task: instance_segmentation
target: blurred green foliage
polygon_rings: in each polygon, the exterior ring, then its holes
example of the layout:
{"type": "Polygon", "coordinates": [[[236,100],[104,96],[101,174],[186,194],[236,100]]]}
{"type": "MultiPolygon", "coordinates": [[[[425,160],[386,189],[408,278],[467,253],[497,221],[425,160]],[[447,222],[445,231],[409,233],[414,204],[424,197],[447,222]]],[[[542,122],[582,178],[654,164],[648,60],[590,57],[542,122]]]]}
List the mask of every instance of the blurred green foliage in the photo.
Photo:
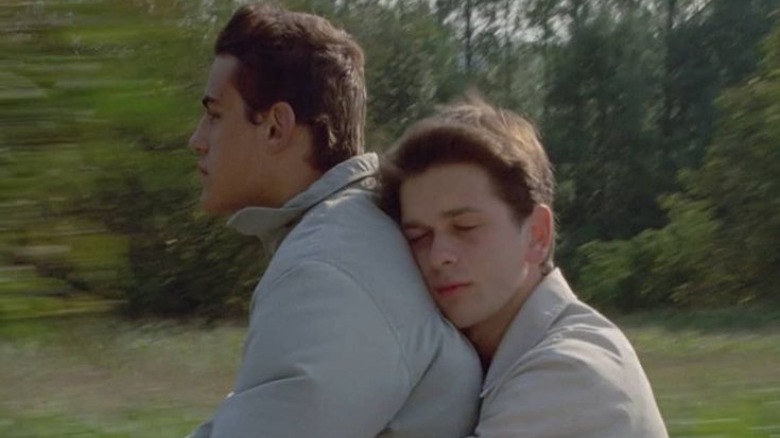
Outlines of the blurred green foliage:
{"type": "Polygon", "coordinates": [[[681,172],[679,176],[684,186],[682,193],[662,197],[661,205],[668,214],[668,223],[662,228],[643,231],[629,240],[603,242],[595,241],[579,247],[581,254],[588,262],[582,271],[581,285],[586,297],[626,309],[634,309],[651,306],[738,305],[756,301],[778,303],[777,285],[780,280],[780,257],[776,251],[780,240],[780,109],[780,27],[776,27],[763,43],[765,57],[759,71],[742,85],[727,89],[717,102],[723,114],[700,168],[681,172]]]}
{"type": "MultiPolygon", "coordinates": [[[[494,102],[536,118],[557,171],[558,259],[584,297],[604,308],[631,310],[653,307],[717,306],[774,300],[780,264],[776,250],[780,224],[779,156],[780,134],[779,37],[776,0],[729,1],[645,0],[634,2],[570,2],[562,0],[443,0],[439,1],[289,0],[284,5],[324,15],[352,33],[365,49],[369,99],[367,148],[384,151],[408,124],[475,85],[494,102]]],[[[193,315],[216,318],[245,314],[250,293],[264,266],[259,243],[226,230],[220,221],[197,212],[195,160],[185,145],[200,113],[199,103],[216,33],[238,3],[188,0],[79,1],[46,0],[37,2],[7,2],[0,5],[0,250],[0,300],[5,315],[85,296],[121,299],[128,314],[193,315]]]]}

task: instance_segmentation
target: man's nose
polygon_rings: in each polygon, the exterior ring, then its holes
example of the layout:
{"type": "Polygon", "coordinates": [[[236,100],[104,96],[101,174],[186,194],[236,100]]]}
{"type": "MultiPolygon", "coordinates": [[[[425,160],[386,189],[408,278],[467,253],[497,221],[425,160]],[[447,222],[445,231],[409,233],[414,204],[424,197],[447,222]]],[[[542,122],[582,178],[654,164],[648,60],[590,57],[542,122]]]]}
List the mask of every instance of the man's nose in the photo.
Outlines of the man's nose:
{"type": "Polygon", "coordinates": [[[199,154],[205,154],[208,149],[208,144],[206,140],[204,124],[204,118],[202,117],[199,122],[195,130],[191,136],[188,143],[189,148],[195,152],[199,154]]]}
{"type": "Polygon", "coordinates": [[[432,240],[429,255],[429,261],[432,267],[437,268],[441,268],[452,265],[458,262],[457,252],[451,240],[445,236],[434,236],[432,240]]]}

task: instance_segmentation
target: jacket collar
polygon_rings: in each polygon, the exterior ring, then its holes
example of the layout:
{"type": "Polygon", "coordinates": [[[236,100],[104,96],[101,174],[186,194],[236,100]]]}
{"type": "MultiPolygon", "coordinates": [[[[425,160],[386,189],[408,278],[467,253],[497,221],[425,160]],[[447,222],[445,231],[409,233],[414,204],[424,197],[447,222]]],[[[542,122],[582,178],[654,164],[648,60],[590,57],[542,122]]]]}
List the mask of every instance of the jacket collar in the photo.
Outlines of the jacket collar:
{"type": "Polygon", "coordinates": [[[337,165],[329,170],[304,191],[293,197],[280,208],[254,207],[247,207],[237,212],[228,220],[227,225],[242,234],[257,236],[261,240],[269,255],[275,251],[278,245],[306,212],[335,193],[354,183],[375,175],[378,167],[378,156],[373,153],[353,157],[337,165]]]}
{"type": "Polygon", "coordinates": [[[539,343],[567,305],[577,299],[558,268],[547,275],[528,298],[510,325],[501,342],[490,366],[484,383],[482,393],[483,397],[494,387],[503,381],[515,362],[539,343]]]}

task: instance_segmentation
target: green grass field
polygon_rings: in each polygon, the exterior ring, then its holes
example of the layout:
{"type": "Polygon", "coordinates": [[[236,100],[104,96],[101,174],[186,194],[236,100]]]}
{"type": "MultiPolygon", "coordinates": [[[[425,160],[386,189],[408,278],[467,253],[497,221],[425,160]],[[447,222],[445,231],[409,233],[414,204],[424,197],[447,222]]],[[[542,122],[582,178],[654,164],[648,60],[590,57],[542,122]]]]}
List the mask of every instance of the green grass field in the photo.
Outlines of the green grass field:
{"type": "MultiPolygon", "coordinates": [[[[164,322],[131,322],[104,316],[76,316],[67,318],[0,321],[0,436],[8,438],[35,437],[183,437],[202,420],[206,419],[230,388],[240,354],[244,326],[224,324],[209,328],[195,325],[164,322]]],[[[638,350],[654,388],[672,437],[780,437],[780,327],[774,315],[761,312],[756,315],[727,312],[716,316],[654,315],[618,319],[638,350]]]]}
{"type": "Polygon", "coordinates": [[[671,437],[780,437],[780,323],[776,313],[723,312],[697,315],[688,319],[682,314],[667,319],[654,314],[651,318],[623,319],[618,321],[634,344],[652,383],[671,437]]]}

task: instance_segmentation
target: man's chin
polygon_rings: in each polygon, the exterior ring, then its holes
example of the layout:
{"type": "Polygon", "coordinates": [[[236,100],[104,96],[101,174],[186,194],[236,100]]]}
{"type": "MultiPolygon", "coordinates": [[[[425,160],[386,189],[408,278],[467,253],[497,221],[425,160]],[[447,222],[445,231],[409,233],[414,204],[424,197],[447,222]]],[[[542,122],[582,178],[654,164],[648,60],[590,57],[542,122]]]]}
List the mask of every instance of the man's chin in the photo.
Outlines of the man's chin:
{"type": "Polygon", "coordinates": [[[207,214],[215,216],[231,216],[244,207],[236,206],[235,204],[225,203],[204,194],[200,199],[200,209],[207,214]]]}
{"type": "Polygon", "coordinates": [[[224,211],[224,207],[217,202],[213,199],[205,194],[202,194],[200,200],[200,209],[204,212],[210,215],[221,216],[226,215],[230,213],[224,211]]]}

